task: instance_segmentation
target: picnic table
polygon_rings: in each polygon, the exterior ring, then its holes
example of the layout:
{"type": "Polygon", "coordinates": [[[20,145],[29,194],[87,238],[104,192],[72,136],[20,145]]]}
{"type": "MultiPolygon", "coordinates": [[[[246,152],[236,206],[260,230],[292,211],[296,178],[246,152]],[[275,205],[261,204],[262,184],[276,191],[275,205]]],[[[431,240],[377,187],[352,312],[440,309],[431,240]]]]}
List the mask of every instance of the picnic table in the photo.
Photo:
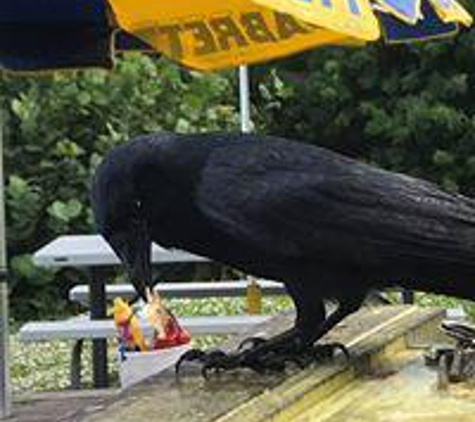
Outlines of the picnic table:
{"type": "MultiPolygon", "coordinates": [[[[90,302],[90,319],[106,319],[106,295],[105,291],[106,281],[104,274],[104,268],[120,265],[120,261],[105,240],[99,235],[64,235],[55,239],[34,253],[33,258],[36,265],[52,268],[67,267],[75,267],[88,268],[90,273],[89,282],[90,302]]],[[[107,388],[107,339],[94,339],[92,356],[93,360],[93,379],[95,388],[107,388]]],[[[180,250],[167,250],[153,243],[151,256],[153,264],[206,262],[210,260],[180,250]]]]}

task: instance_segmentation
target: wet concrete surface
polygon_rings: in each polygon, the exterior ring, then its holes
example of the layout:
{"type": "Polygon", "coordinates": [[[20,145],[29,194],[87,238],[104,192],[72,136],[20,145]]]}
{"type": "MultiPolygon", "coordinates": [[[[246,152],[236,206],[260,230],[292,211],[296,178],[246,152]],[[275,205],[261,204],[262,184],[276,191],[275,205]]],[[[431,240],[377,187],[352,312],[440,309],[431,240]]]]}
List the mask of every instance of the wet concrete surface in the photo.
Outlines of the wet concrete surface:
{"type": "Polygon", "coordinates": [[[107,390],[69,391],[40,393],[31,394],[15,398],[12,408],[12,416],[1,422],[75,422],[84,419],[88,414],[97,412],[105,408],[108,403],[117,395],[117,390],[107,390]]]}

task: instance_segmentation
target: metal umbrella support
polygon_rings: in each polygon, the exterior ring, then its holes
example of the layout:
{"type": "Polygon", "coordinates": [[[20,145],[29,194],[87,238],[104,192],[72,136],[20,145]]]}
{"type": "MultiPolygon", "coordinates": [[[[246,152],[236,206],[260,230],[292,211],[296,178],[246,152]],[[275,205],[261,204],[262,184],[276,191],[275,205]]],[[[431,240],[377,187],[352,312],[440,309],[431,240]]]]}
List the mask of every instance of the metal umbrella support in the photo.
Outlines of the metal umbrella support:
{"type": "Polygon", "coordinates": [[[9,375],[9,341],[8,318],[8,296],[7,269],[5,219],[4,196],[3,173],[3,114],[0,108],[0,419],[7,418],[11,413],[11,391],[9,375]]]}
{"type": "Polygon", "coordinates": [[[248,66],[239,66],[239,89],[240,111],[240,127],[242,133],[250,133],[252,129],[252,123],[250,113],[250,90],[249,71],[248,66]]]}

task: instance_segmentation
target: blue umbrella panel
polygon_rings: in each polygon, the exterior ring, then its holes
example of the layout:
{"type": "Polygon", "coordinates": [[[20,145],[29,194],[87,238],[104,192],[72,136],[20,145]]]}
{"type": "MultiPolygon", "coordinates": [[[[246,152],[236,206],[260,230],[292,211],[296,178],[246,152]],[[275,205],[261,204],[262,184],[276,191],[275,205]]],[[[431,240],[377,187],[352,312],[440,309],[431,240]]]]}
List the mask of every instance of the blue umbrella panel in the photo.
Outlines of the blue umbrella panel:
{"type": "Polygon", "coordinates": [[[419,20],[413,25],[408,24],[400,19],[391,14],[379,12],[379,19],[385,41],[390,44],[395,43],[409,43],[417,41],[422,41],[430,39],[449,37],[455,35],[459,30],[459,25],[454,22],[445,23],[439,17],[429,1],[424,1],[421,5],[421,11],[424,18],[419,20]]]}
{"type": "Polygon", "coordinates": [[[99,0],[4,0],[0,6],[0,70],[21,71],[35,71],[93,67],[112,68],[114,51],[131,50],[151,50],[148,46],[133,36],[117,29],[111,20],[107,2],[99,0]]]}

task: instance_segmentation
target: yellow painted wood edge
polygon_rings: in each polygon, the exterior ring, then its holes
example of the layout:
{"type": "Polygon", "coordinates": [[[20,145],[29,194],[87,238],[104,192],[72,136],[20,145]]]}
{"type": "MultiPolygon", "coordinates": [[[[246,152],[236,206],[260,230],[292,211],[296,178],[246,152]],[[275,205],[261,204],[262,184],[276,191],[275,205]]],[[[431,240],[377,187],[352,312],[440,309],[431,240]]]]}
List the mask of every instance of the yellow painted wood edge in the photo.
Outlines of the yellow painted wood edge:
{"type": "Polygon", "coordinates": [[[317,402],[321,401],[345,387],[355,379],[355,375],[354,370],[350,367],[342,368],[339,372],[328,371],[328,376],[323,375],[322,372],[313,375],[311,371],[306,370],[303,376],[298,375],[293,379],[274,389],[266,391],[260,395],[220,417],[214,422],[262,422],[266,421],[279,422],[291,421],[297,415],[312,406],[317,402]]]}
{"type": "Polygon", "coordinates": [[[414,314],[420,310],[419,308],[411,306],[396,315],[392,318],[376,326],[369,330],[362,333],[351,340],[346,344],[347,347],[351,347],[355,346],[368,338],[373,336],[390,326],[393,325],[399,321],[406,318],[411,315],[414,314]]]}
{"type": "MultiPolygon", "coordinates": [[[[316,372],[310,368],[299,373],[274,389],[266,391],[218,418],[214,422],[286,422],[291,421],[305,410],[328,397],[336,392],[353,385],[356,381],[356,368],[351,366],[330,366],[322,371],[316,372]]],[[[401,312],[392,318],[378,325],[349,341],[347,346],[355,346],[372,336],[394,324],[418,312],[419,308],[411,306],[401,312]]],[[[394,344],[399,348],[406,335],[401,334],[375,353],[380,356],[385,354],[386,348],[394,344]]],[[[377,360],[377,355],[370,358],[377,360]]]]}

